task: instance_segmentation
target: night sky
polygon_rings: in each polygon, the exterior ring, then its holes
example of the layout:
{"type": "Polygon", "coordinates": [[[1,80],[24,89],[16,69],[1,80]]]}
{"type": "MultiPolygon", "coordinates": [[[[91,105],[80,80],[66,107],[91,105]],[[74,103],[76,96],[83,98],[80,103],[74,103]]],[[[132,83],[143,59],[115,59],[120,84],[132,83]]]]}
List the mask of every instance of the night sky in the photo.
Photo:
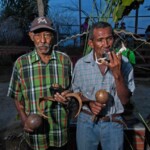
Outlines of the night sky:
{"type": "MultiPolygon", "coordinates": [[[[148,10],[148,5],[150,9],[150,0],[144,0],[144,3],[142,5],[141,4],[139,9],[138,26],[139,28],[137,32],[140,34],[143,33],[145,33],[145,31],[147,27],[150,23],[150,10],[148,10]]],[[[74,5],[78,5],[78,0],[50,0],[49,6],[50,6],[51,11],[59,9],[59,10],[62,9],[63,6],[68,6],[73,7],[74,5]]],[[[134,32],[135,20],[135,10],[134,10],[129,14],[130,15],[125,17],[119,22],[123,22],[122,21],[126,23],[126,29],[131,32],[134,32]]],[[[92,1],[94,0],[81,0],[81,9],[82,9],[90,15],[88,16],[94,16],[94,14],[92,6],[92,1]]],[[[71,11],[72,15],[76,16],[77,21],[78,20],[77,24],[79,24],[79,14],[76,10],[76,12],[72,12],[71,11]]],[[[104,3],[103,0],[101,0],[102,5],[100,6],[98,3],[99,7],[104,7],[104,3]]],[[[85,14],[84,16],[83,12],[81,15],[82,19],[82,23],[84,20],[85,14]]],[[[109,21],[113,26],[114,24],[114,23],[111,18],[109,21]]],[[[100,2],[100,0],[97,0],[97,2],[100,2]]]]}

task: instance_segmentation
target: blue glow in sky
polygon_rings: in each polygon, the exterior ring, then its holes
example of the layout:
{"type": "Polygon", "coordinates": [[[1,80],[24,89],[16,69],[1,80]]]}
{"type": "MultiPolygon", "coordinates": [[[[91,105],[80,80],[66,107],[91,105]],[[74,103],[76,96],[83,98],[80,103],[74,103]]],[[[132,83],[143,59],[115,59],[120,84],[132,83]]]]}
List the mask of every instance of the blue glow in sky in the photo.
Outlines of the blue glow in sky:
{"type": "MultiPolygon", "coordinates": [[[[140,34],[145,32],[145,30],[150,23],[150,9],[148,12],[147,7],[150,6],[150,0],[144,0],[144,2],[141,6],[140,4],[138,22],[138,27],[139,27],[137,32],[140,34]]],[[[61,10],[63,6],[64,7],[70,7],[70,8],[74,7],[78,7],[78,0],[50,0],[49,3],[49,5],[52,11],[55,10],[53,11],[61,10]]],[[[122,21],[126,23],[126,29],[131,32],[134,32],[135,22],[135,17],[135,13],[136,13],[134,9],[129,15],[129,16],[124,17],[120,22],[122,22],[122,21]]],[[[93,6],[92,4],[93,0],[81,0],[81,9],[85,11],[89,16],[94,16],[98,15],[93,11],[93,6]]],[[[77,25],[79,25],[79,12],[77,11],[70,11],[71,15],[74,17],[76,17],[77,22],[74,23],[77,25]]],[[[102,8],[107,6],[104,6],[104,4],[103,0],[97,0],[98,7],[102,10],[105,8],[102,8]]],[[[84,13],[81,13],[82,22],[84,21],[84,17],[85,17],[84,13]]],[[[114,23],[111,18],[109,21],[114,27],[114,23]]]]}

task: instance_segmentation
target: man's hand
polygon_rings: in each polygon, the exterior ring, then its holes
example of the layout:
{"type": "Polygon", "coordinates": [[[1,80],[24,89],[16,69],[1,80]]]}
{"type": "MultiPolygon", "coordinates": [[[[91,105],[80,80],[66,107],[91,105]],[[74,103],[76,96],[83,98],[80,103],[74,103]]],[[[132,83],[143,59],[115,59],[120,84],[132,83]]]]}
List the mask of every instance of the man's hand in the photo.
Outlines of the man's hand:
{"type": "Polygon", "coordinates": [[[15,99],[15,104],[19,115],[21,119],[21,122],[23,127],[26,132],[32,132],[34,131],[30,129],[27,124],[26,121],[28,117],[27,116],[24,109],[24,105],[23,102],[16,100],[15,99]]]}
{"type": "Polygon", "coordinates": [[[94,101],[90,101],[89,104],[89,106],[91,110],[94,115],[98,115],[101,111],[106,105],[107,104],[102,104],[98,102],[94,101]]]}
{"type": "Polygon", "coordinates": [[[54,100],[61,103],[66,103],[68,101],[68,97],[67,99],[66,96],[68,93],[71,93],[71,91],[67,90],[63,91],[62,93],[58,93],[58,91],[54,96],[54,100]]]}
{"type": "Polygon", "coordinates": [[[121,69],[121,61],[122,57],[121,54],[115,54],[114,52],[110,52],[109,55],[110,63],[108,63],[106,64],[112,72],[113,75],[115,80],[117,94],[120,100],[123,105],[127,104],[131,96],[131,93],[125,83],[124,77],[123,77],[121,69]]]}
{"type": "Polygon", "coordinates": [[[31,129],[26,121],[25,120],[24,126],[24,130],[27,132],[33,132],[33,129],[31,129]]]}
{"type": "Polygon", "coordinates": [[[115,79],[119,77],[121,74],[121,57],[122,59],[121,54],[117,55],[117,54],[114,53],[116,52],[109,52],[108,54],[110,62],[109,63],[107,62],[104,63],[105,65],[109,67],[109,68],[112,72],[113,75],[115,79]]]}

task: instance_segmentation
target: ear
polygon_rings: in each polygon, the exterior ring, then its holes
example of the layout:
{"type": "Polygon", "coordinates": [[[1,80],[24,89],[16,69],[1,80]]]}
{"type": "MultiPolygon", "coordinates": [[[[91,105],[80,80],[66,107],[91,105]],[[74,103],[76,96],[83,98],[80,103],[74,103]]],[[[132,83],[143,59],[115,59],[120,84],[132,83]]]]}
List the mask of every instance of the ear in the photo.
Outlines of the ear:
{"type": "Polygon", "coordinates": [[[88,40],[88,44],[91,48],[95,47],[93,45],[93,41],[92,40],[88,40]]]}
{"type": "Polygon", "coordinates": [[[29,32],[29,36],[32,41],[34,41],[33,37],[34,35],[34,33],[33,32],[29,32]]]}

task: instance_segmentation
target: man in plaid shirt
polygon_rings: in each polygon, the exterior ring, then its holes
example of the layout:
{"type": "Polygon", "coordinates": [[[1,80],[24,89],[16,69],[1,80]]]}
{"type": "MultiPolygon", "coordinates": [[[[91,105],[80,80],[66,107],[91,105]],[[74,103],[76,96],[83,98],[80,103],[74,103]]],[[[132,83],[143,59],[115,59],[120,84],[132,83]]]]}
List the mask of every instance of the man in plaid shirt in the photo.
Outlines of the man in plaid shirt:
{"type": "Polygon", "coordinates": [[[44,114],[48,116],[48,119],[42,118],[42,124],[37,130],[33,130],[27,125],[26,121],[28,116],[32,114],[40,114],[37,108],[37,102],[40,97],[45,97],[52,96],[50,90],[50,86],[55,83],[61,85],[64,89],[68,89],[70,87],[70,83],[72,71],[72,64],[69,57],[65,54],[52,49],[56,32],[52,25],[51,21],[45,17],[39,17],[35,18],[31,25],[29,35],[31,39],[34,43],[35,47],[33,51],[18,58],[15,63],[13,69],[8,91],[8,96],[12,97],[15,101],[15,103],[18,113],[20,116],[22,124],[24,128],[26,141],[29,147],[28,149],[41,150],[66,150],[67,141],[68,135],[67,136],[68,128],[68,123],[67,114],[64,105],[59,102],[60,100],[64,101],[67,90],[63,92],[59,95],[58,92],[55,96],[55,102],[49,101],[40,106],[42,111],[44,109],[44,114]]]}

